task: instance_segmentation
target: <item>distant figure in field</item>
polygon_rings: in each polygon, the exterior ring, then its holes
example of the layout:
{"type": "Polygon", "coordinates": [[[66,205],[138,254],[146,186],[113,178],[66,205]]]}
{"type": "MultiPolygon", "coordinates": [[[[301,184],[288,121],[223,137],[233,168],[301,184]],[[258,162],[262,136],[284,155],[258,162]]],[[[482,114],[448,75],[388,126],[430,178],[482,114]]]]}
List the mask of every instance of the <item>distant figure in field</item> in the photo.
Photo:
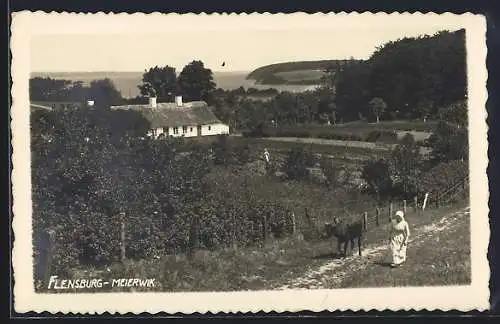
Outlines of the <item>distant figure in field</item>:
{"type": "Polygon", "coordinates": [[[264,150],[264,155],[263,153],[264,159],[267,165],[269,165],[270,159],[270,155],[266,147],[264,150]]]}
{"type": "Polygon", "coordinates": [[[390,242],[390,246],[392,254],[392,260],[391,267],[399,267],[406,261],[406,257],[408,240],[410,233],[408,224],[404,218],[404,214],[403,211],[397,211],[394,218],[391,221],[390,242]]]}

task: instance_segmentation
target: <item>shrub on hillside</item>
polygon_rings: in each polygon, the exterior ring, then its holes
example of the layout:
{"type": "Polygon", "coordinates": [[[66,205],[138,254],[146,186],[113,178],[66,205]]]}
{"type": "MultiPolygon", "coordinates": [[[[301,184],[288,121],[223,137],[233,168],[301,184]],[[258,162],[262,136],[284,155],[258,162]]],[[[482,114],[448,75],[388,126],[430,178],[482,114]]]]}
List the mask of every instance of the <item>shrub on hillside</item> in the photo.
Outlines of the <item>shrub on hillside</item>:
{"type": "Polygon", "coordinates": [[[432,134],[426,142],[426,145],[432,149],[432,159],[437,163],[450,161],[460,159],[467,160],[469,151],[468,146],[468,132],[467,128],[460,128],[441,120],[437,125],[432,134]]]}
{"type": "Polygon", "coordinates": [[[307,151],[301,147],[297,147],[299,148],[294,148],[289,151],[283,166],[283,171],[287,174],[288,178],[297,180],[304,179],[309,175],[308,168],[315,166],[316,162],[316,158],[311,150],[307,151]]]}
{"type": "Polygon", "coordinates": [[[365,162],[362,173],[361,178],[367,183],[368,187],[368,191],[376,197],[377,201],[387,198],[391,193],[392,188],[393,184],[390,174],[390,170],[389,163],[382,159],[378,160],[365,162]]]}
{"type": "Polygon", "coordinates": [[[391,157],[391,171],[394,184],[394,194],[406,199],[413,197],[418,192],[418,186],[417,184],[422,172],[422,163],[420,153],[420,147],[411,134],[406,134],[399,145],[396,146],[392,152],[391,157]]]}
{"type": "Polygon", "coordinates": [[[364,140],[368,142],[376,142],[393,143],[397,142],[397,133],[394,131],[390,130],[374,130],[367,134],[364,140]]]}
{"type": "Polygon", "coordinates": [[[364,141],[363,137],[356,134],[342,133],[324,132],[326,133],[320,133],[315,137],[319,138],[335,140],[350,141],[364,141]]]}
{"type": "Polygon", "coordinates": [[[467,161],[455,160],[456,161],[451,161],[439,163],[419,178],[418,185],[419,192],[423,194],[427,192],[433,197],[445,191],[445,190],[458,183],[468,176],[469,172],[469,167],[467,161]]]}
{"type": "Polygon", "coordinates": [[[338,173],[339,173],[335,164],[334,163],[333,159],[327,158],[322,158],[320,162],[320,165],[324,175],[326,179],[326,184],[331,188],[335,187],[337,183],[338,179],[338,173]]]}

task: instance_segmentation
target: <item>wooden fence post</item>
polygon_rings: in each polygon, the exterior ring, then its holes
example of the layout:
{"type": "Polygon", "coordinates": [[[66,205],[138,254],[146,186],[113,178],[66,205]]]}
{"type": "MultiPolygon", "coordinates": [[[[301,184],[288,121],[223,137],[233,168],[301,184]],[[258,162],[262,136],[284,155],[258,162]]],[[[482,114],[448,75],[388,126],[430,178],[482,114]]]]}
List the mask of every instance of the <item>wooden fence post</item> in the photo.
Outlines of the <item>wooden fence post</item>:
{"type": "Polygon", "coordinates": [[[377,206],[376,211],[376,226],[379,226],[379,224],[380,210],[377,206]]]}
{"type": "Polygon", "coordinates": [[[52,259],[55,242],[55,231],[48,230],[41,233],[41,237],[38,242],[39,248],[38,247],[39,253],[36,262],[36,268],[35,277],[40,283],[41,281],[46,288],[48,283],[51,272],[52,259]]]}
{"type": "Polygon", "coordinates": [[[263,218],[263,237],[264,245],[267,241],[268,237],[268,224],[267,215],[268,214],[264,213],[263,218]]]}
{"type": "Polygon", "coordinates": [[[390,223],[393,213],[393,203],[391,202],[389,206],[389,221],[390,223]]]}
{"type": "Polygon", "coordinates": [[[366,212],[363,213],[364,225],[364,230],[367,231],[368,215],[368,213],[366,212]]]}
{"type": "Polygon", "coordinates": [[[427,202],[429,194],[430,193],[426,193],[424,199],[422,207],[422,211],[424,211],[426,207],[427,202]]]}
{"type": "Polygon", "coordinates": [[[126,256],[126,247],[125,225],[125,213],[121,212],[120,215],[120,222],[121,228],[120,232],[121,240],[121,262],[125,262],[126,256]]]}
{"type": "Polygon", "coordinates": [[[407,207],[406,200],[403,200],[403,211],[406,215],[407,209],[407,207]]]}
{"type": "Polygon", "coordinates": [[[414,198],[414,211],[417,212],[418,208],[418,198],[416,195],[414,198]]]}

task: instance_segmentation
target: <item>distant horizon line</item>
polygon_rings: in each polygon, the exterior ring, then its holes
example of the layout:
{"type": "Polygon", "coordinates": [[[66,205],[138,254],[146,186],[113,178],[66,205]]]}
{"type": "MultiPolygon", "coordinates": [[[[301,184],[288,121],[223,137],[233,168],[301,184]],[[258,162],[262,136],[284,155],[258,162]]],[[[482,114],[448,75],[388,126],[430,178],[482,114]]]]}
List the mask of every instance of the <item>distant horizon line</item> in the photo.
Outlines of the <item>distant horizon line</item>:
{"type": "MultiPolygon", "coordinates": [[[[130,70],[124,71],[102,70],[93,70],[95,71],[81,70],[70,71],[64,70],[66,71],[31,71],[30,74],[40,73],[38,74],[47,73],[143,73],[146,71],[144,70],[130,70]]],[[[212,72],[221,73],[247,73],[252,71],[256,69],[244,70],[225,71],[219,70],[212,70],[211,68],[212,72]]],[[[176,72],[179,73],[181,72],[176,72]]]]}

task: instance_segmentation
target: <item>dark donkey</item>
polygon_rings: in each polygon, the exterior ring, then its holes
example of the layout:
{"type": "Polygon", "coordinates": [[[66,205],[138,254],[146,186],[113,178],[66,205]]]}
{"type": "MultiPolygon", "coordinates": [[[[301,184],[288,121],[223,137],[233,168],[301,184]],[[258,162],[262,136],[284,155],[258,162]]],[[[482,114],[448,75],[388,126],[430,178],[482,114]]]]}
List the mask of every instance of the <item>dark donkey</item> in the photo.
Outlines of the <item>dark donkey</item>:
{"type": "Polygon", "coordinates": [[[362,256],[362,245],[363,237],[365,230],[363,220],[357,220],[351,223],[349,223],[344,220],[340,220],[336,216],[334,219],[334,224],[327,224],[327,234],[329,237],[334,236],[337,238],[337,249],[340,254],[341,252],[341,244],[344,243],[343,252],[343,256],[346,257],[347,255],[347,248],[350,241],[351,244],[351,251],[354,250],[354,241],[357,239],[358,250],[359,256],[362,256]]]}

